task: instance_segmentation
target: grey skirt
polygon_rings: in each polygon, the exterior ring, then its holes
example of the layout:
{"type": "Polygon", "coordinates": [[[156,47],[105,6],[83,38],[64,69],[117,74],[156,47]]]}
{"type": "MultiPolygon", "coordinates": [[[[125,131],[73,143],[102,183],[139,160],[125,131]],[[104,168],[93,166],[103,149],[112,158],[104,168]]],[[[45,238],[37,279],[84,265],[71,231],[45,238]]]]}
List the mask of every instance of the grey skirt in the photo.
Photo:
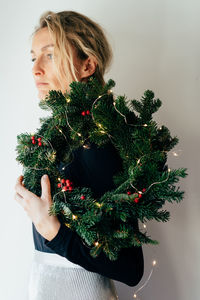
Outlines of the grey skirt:
{"type": "Polygon", "coordinates": [[[62,256],[52,253],[48,253],[35,250],[30,270],[28,292],[29,296],[28,300],[117,300],[118,298],[115,287],[114,282],[110,279],[100,275],[86,270],[78,265],[72,263],[62,256]]]}

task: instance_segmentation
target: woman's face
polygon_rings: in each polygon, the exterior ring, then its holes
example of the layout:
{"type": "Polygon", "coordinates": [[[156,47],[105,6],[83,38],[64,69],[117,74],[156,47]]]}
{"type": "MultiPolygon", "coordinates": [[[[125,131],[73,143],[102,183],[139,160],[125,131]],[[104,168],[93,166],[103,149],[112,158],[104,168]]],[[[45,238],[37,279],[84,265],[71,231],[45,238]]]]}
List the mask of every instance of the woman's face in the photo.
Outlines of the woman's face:
{"type": "MultiPolygon", "coordinates": [[[[53,60],[54,46],[47,27],[45,27],[36,32],[33,37],[32,42],[32,50],[31,50],[33,65],[32,71],[33,75],[38,91],[38,97],[40,100],[45,98],[50,90],[60,90],[64,92],[69,89],[70,82],[67,82],[66,78],[63,78],[63,82],[64,90],[62,88],[57,78],[56,73],[56,68],[53,60]]],[[[78,67],[76,64],[76,68],[78,67]]]]}

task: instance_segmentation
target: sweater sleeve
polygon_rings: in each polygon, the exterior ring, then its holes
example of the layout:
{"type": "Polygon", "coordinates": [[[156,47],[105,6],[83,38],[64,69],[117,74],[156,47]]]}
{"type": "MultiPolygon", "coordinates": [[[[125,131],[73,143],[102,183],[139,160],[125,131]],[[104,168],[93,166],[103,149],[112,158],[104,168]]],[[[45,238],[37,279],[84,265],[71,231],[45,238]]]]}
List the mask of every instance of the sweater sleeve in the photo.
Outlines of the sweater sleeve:
{"type": "MultiPolygon", "coordinates": [[[[144,268],[143,254],[142,247],[137,247],[125,248],[120,251],[118,259],[112,262],[102,251],[95,259],[90,254],[90,248],[84,244],[80,237],[76,233],[72,231],[61,222],[61,225],[57,234],[51,241],[45,240],[45,245],[59,255],[65,257],[72,262],[79,265],[89,271],[98,273],[111,279],[116,280],[131,286],[137,285],[143,276],[144,268]]],[[[108,145],[103,149],[98,149],[93,143],[91,148],[86,150],[81,147],[74,154],[74,161],[66,168],[65,175],[73,181],[79,186],[87,186],[91,188],[95,197],[99,197],[107,191],[115,188],[112,178],[115,173],[121,169],[122,165],[121,159],[112,145],[108,145]]]]}

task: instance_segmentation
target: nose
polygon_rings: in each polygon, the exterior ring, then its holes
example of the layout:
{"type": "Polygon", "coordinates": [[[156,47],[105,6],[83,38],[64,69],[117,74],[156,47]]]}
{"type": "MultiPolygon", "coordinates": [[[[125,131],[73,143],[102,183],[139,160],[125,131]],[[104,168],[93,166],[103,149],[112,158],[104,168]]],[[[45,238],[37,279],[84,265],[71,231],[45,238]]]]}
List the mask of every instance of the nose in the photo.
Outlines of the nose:
{"type": "Polygon", "coordinates": [[[40,59],[37,59],[34,63],[33,67],[32,68],[32,72],[34,76],[42,75],[46,73],[45,72],[44,68],[41,63],[40,59]]]}

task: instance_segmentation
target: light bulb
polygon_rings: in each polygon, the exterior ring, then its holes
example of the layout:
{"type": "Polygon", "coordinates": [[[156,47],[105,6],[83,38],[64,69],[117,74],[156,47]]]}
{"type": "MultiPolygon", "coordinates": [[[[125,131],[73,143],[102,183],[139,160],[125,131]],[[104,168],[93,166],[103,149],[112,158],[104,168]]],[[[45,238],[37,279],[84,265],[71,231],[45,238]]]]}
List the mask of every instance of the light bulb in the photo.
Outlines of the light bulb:
{"type": "Polygon", "coordinates": [[[177,156],[179,155],[175,152],[173,152],[174,157],[175,156],[177,156]]]}
{"type": "Polygon", "coordinates": [[[152,263],[154,267],[155,266],[157,262],[156,261],[155,259],[152,263]]]}
{"type": "Polygon", "coordinates": [[[96,202],[96,206],[100,208],[100,206],[101,208],[103,204],[98,202],[96,202]]]}
{"type": "Polygon", "coordinates": [[[83,145],[84,148],[89,149],[91,147],[87,144],[83,145]]]}

